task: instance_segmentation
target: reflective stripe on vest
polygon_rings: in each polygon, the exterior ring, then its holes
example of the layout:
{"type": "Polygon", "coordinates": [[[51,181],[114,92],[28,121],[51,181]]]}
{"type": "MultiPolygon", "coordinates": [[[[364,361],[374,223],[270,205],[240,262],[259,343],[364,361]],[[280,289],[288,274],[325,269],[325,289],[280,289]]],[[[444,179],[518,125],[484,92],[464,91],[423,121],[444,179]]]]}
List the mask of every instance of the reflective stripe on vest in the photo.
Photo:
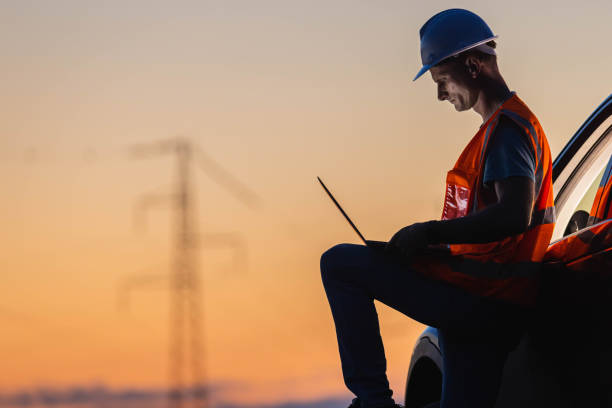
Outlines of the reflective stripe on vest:
{"type": "Polygon", "coordinates": [[[496,241],[482,244],[449,244],[450,257],[419,256],[413,263],[415,268],[432,277],[443,280],[479,295],[497,298],[524,305],[532,305],[536,299],[539,277],[539,267],[550,241],[554,227],[555,217],[552,186],[552,162],[549,147],[543,130],[535,116],[514,93],[491,117],[480,129],[464,149],[452,170],[447,173],[445,200],[441,220],[462,217],[494,204],[485,200],[482,179],[487,149],[501,114],[506,115],[521,127],[529,138],[535,160],[535,198],[532,208],[530,224],[525,232],[496,241]]]}

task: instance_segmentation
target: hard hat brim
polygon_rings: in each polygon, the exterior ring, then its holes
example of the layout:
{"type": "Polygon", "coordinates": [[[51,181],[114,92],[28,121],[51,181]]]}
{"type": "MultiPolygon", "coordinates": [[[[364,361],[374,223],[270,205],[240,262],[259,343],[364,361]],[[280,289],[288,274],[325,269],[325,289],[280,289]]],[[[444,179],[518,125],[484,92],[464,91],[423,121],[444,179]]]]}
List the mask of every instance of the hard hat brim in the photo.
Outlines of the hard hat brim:
{"type": "Polygon", "coordinates": [[[498,35],[494,35],[494,36],[475,43],[463,48],[453,52],[453,53],[444,56],[438,59],[431,64],[425,65],[420,69],[413,80],[415,81],[432,67],[436,65],[440,62],[447,58],[457,55],[463,52],[476,47],[482,44],[484,44],[499,37],[498,35]]]}
{"type": "Polygon", "coordinates": [[[415,81],[426,72],[431,68],[431,65],[425,65],[420,69],[414,78],[413,81],[415,81]]]}

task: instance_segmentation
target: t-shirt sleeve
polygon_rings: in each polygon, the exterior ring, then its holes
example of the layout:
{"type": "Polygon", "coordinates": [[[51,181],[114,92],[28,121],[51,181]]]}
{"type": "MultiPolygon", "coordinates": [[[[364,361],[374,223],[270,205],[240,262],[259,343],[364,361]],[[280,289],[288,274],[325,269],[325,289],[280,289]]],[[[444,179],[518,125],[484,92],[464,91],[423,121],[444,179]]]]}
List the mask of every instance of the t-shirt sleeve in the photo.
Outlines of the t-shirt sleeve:
{"type": "Polygon", "coordinates": [[[527,177],[535,181],[535,156],[530,142],[527,135],[523,129],[511,119],[502,115],[491,137],[490,146],[489,144],[485,158],[483,178],[483,184],[490,184],[491,182],[513,176],[520,176],[527,177]]]}

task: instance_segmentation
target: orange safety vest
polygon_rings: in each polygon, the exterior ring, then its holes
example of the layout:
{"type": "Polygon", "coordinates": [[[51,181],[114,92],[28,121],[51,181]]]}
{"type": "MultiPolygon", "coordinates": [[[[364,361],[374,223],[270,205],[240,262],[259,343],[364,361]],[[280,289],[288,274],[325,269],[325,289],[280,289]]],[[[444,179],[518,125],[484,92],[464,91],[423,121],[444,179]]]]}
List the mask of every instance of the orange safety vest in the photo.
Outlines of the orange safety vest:
{"type": "Polygon", "coordinates": [[[535,198],[532,209],[530,224],[526,232],[496,241],[482,244],[446,244],[448,255],[423,254],[414,257],[411,263],[413,267],[425,275],[460,287],[471,293],[527,306],[535,304],[539,286],[539,269],[553,232],[555,217],[552,186],[552,166],[550,150],[543,130],[536,117],[514,92],[480,129],[465,148],[453,168],[447,174],[444,206],[441,219],[446,220],[465,216],[496,203],[494,192],[485,190],[482,181],[485,157],[490,139],[501,115],[505,115],[518,124],[529,137],[535,158],[535,198]]]}

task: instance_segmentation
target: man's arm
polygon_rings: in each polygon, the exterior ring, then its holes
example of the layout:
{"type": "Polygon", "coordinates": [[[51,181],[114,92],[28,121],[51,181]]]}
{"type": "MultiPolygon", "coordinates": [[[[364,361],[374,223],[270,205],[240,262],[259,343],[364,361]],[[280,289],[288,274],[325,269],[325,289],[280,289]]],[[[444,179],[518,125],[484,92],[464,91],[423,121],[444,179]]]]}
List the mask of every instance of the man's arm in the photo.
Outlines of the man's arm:
{"type": "Polygon", "coordinates": [[[434,221],[413,224],[402,229],[395,234],[389,242],[387,249],[391,250],[398,249],[409,252],[433,244],[484,243],[494,241],[526,231],[529,225],[534,196],[534,181],[527,177],[516,176],[494,181],[493,184],[497,199],[496,203],[467,216],[450,220],[434,221]]]}
{"type": "Polygon", "coordinates": [[[525,232],[529,225],[534,197],[534,182],[529,177],[510,177],[494,182],[494,187],[498,202],[482,210],[461,218],[439,221],[433,221],[429,223],[429,239],[431,244],[446,243],[483,243],[495,241],[510,236],[525,232]]]}
{"type": "Polygon", "coordinates": [[[413,224],[398,231],[389,243],[388,250],[397,246],[406,251],[425,247],[428,244],[484,243],[491,242],[524,232],[528,227],[535,194],[534,187],[536,157],[528,137],[524,130],[508,117],[502,115],[492,137],[483,168],[483,183],[495,190],[496,202],[482,210],[464,217],[448,220],[413,224]]]}

